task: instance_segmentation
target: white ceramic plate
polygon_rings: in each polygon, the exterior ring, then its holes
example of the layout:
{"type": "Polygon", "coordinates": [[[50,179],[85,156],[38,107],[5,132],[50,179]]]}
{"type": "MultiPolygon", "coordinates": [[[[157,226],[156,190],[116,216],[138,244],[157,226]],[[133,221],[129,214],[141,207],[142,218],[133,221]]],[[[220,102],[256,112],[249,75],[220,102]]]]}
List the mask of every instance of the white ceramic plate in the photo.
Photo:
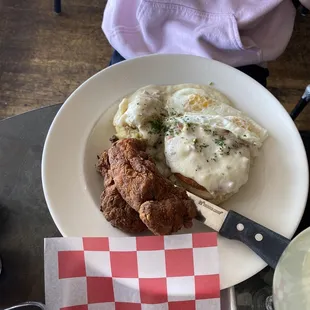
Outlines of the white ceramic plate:
{"type": "MultiPolygon", "coordinates": [[[[304,210],[308,191],[308,165],[303,144],[296,127],[283,107],[265,88],[244,74],[226,65],[199,57],[183,55],[154,55],[119,63],[96,74],[80,86],[67,100],[57,115],[49,131],[43,152],[42,175],[44,192],[51,215],[63,236],[124,236],[125,234],[108,224],[99,210],[99,197],[102,190],[102,180],[95,170],[96,156],[110,145],[108,138],[114,133],[112,118],[117,109],[115,101],[143,86],[150,84],[169,84],[188,83],[207,84],[212,81],[215,87],[229,97],[238,109],[242,110],[268,130],[270,136],[265,143],[261,153],[252,169],[249,182],[232,198],[223,205],[226,209],[232,209],[287,237],[291,237],[297,228],[304,210]]],[[[226,288],[236,284],[252,276],[264,267],[265,263],[241,243],[219,238],[221,278],[221,289],[226,288]]],[[[207,231],[209,229],[196,221],[194,228],[185,232],[207,231]]]]}

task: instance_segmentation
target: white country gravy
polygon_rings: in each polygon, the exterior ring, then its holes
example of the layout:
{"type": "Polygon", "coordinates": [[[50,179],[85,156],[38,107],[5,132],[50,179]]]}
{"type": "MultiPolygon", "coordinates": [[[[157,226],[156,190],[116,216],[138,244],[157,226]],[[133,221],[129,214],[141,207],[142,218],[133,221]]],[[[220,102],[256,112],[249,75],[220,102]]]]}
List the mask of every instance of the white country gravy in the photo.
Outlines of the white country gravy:
{"type": "Polygon", "coordinates": [[[168,116],[168,114],[164,106],[163,93],[156,88],[145,90],[135,93],[129,97],[122,100],[119,106],[119,110],[115,116],[113,124],[117,128],[126,128],[129,124],[129,127],[125,135],[129,135],[130,137],[144,139],[148,141],[148,145],[153,146],[158,142],[162,133],[162,122],[164,118],[168,116]]]}
{"type": "Polygon", "coordinates": [[[173,173],[179,173],[194,180],[206,189],[212,194],[221,193],[236,193],[242,185],[247,182],[249,173],[251,156],[249,146],[230,132],[222,129],[213,129],[212,127],[188,122],[182,118],[172,118],[170,121],[170,126],[165,139],[165,155],[167,164],[173,173]]]}

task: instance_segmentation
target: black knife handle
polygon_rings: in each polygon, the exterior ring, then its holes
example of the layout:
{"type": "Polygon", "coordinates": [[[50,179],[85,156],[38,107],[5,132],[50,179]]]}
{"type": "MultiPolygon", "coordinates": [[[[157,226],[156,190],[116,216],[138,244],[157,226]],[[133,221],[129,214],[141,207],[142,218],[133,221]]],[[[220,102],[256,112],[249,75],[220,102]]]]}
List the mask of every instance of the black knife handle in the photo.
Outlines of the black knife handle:
{"type": "Polygon", "coordinates": [[[231,239],[240,241],[245,244],[259,256],[270,266],[273,268],[275,268],[283,252],[287,246],[289,244],[290,240],[273,231],[272,231],[261,225],[233,211],[229,211],[225,220],[219,232],[221,236],[231,239]]]}

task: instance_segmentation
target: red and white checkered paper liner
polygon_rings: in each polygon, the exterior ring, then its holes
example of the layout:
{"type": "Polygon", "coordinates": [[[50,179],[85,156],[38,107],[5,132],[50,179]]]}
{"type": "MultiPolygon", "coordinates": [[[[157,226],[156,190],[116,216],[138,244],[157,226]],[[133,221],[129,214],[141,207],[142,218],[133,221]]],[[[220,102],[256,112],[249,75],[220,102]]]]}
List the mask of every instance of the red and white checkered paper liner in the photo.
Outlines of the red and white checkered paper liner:
{"type": "Polygon", "coordinates": [[[57,238],[45,239],[45,287],[46,305],[48,310],[60,309],[67,310],[180,310],[202,309],[207,310],[220,310],[220,296],[219,263],[216,232],[167,236],[108,238],[103,237],[93,238],[57,238]]]}

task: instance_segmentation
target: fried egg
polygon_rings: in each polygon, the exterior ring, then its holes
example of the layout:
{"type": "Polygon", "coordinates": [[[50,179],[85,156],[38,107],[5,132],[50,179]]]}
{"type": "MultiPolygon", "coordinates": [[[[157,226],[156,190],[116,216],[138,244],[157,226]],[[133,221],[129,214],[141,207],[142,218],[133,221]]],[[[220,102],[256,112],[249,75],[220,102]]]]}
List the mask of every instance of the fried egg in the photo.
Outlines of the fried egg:
{"type": "Polygon", "coordinates": [[[173,114],[181,115],[187,112],[205,113],[211,114],[212,110],[214,114],[218,114],[216,108],[223,104],[226,106],[231,106],[232,104],[228,98],[223,94],[217,90],[213,87],[204,85],[186,84],[168,86],[166,92],[169,94],[166,103],[166,107],[170,115],[173,114]]]}
{"type": "Polygon", "coordinates": [[[234,108],[230,100],[224,95],[213,87],[204,85],[186,84],[159,86],[148,86],[140,89],[130,96],[123,99],[115,116],[113,123],[119,138],[131,137],[146,140],[148,145],[147,151],[154,159],[161,173],[168,177],[175,176],[176,181],[187,189],[215,203],[220,203],[236,193],[248,180],[251,164],[268,135],[266,130],[242,112],[234,108]]]}

